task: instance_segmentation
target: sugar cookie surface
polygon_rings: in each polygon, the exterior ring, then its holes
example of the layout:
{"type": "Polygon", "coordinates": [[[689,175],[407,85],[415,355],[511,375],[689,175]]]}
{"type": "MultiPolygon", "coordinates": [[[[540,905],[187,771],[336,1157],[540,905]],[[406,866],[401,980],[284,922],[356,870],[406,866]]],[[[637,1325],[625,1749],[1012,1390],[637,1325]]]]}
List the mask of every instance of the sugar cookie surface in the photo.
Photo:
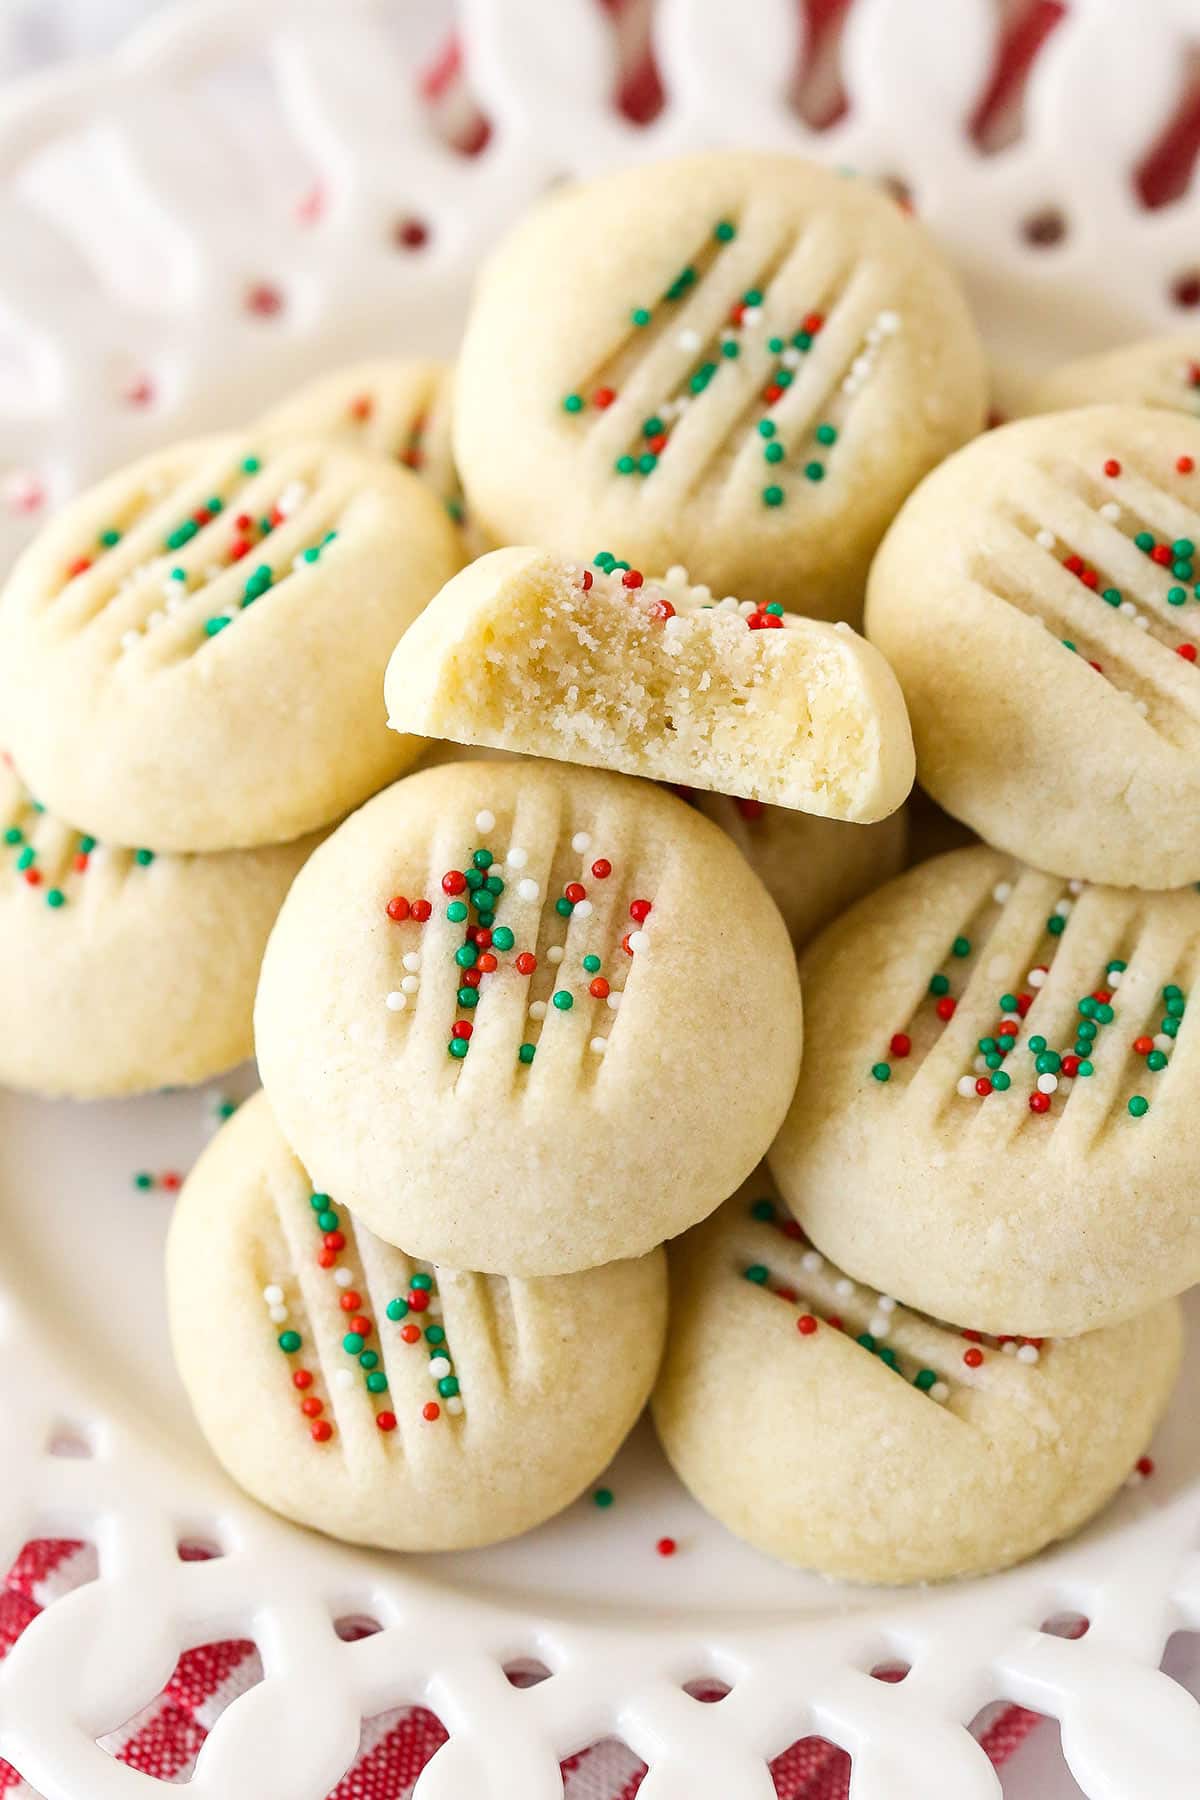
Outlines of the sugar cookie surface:
{"type": "Polygon", "coordinates": [[[1114,403],[1139,405],[1179,412],[1195,417],[1200,415],[1200,329],[1141,341],[1071,361],[1047,374],[1033,390],[1026,411],[1033,413],[1056,412],[1093,404],[1114,403]]]}
{"type": "Polygon", "coordinates": [[[879,654],[852,630],[726,598],[714,603],[709,588],[692,586],[681,568],[656,581],[604,554],[585,567],[535,549],[507,548],[482,557],[448,583],[396,647],[384,682],[389,721],[396,730],[499,747],[767,801],[828,817],[869,822],[895,811],[911,787],[914,763],[911,735],[899,686],[879,654]]]}
{"type": "Polygon", "coordinates": [[[36,802],[5,757],[0,761],[0,1085],[83,1099],[143,1092],[204,1081],[251,1055],[254,993],[267,936],[290,882],[320,837],[257,850],[198,856],[167,855],[112,846],[74,829],[36,802]]]}
{"type": "Polygon", "coordinates": [[[253,1497],[293,1519],[349,1541],[402,1550],[440,1550],[488,1544],[531,1528],[569,1504],[604,1468],[642,1409],[658,1366],[666,1320],[665,1259],[659,1249],[638,1260],[546,1280],[520,1281],[460,1272],[423,1262],[379,1241],[332,1196],[317,1191],[278,1131],[264,1094],[242,1107],[200,1158],[179,1199],[167,1246],[168,1309],[175,1360],[202,1429],[228,1471],[253,1497]]]}
{"type": "Polygon", "coordinates": [[[719,594],[729,593],[833,620],[859,617],[867,562],[900,501],[931,466],[983,427],[986,378],[981,350],[959,289],[923,232],[872,185],[783,155],[720,152],[628,170],[552,196],[507,238],[484,271],[455,378],[454,438],[470,510],[496,543],[537,543],[568,555],[607,542],[645,572],[681,563],[719,594]]]}
{"type": "Polygon", "coordinates": [[[434,491],[455,523],[462,522],[462,497],[450,443],[451,364],[429,360],[400,358],[381,358],[344,367],[319,377],[296,390],[263,417],[258,428],[265,441],[277,436],[334,438],[372,454],[396,461],[420,476],[434,491]]]}
{"type": "Polygon", "coordinates": [[[805,1062],[790,1112],[769,1157],[780,1190],[817,1246],[855,1276],[939,1317],[997,1332],[1072,1335],[1124,1319],[1200,1280],[1200,1146],[1194,1128],[1200,1041],[1188,1007],[1200,966],[1200,895],[1088,887],[1024,868],[1002,853],[978,846],[933,859],[874,893],[817,938],[801,958],[806,1014],[805,1062]]]}
{"type": "Polygon", "coordinates": [[[903,508],[871,567],[866,630],[894,668],[909,706],[921,784],[940,804],[990,842],[1054,873],[1144,888],[1180,886],[1200,878],[1200,423],[1150,409],[1096,407],[1016,422],[979,439],[930,475],[903,508]]]}
{"type": "Polygon", "coordinates": [[[164,850],[216,850],[283,841],[339,816],[409,765],[421,747],[387,732],[378,688],[396,636],[462,562],[458,535],[433,496],[413,475],[377,459],[315,439],[258,449],[249,441],[225,436],[173,446],[121,471],[70,503],[19,559],[0,598],[0,706],[14,759],[41,799],[97,837],[164,850]]]}
{"type": "Polygon", "coordinates": [[[783,808],[717,794],[696,794],[694,804],[728,834],[760,877],[781,913],[797,948],[856,900],[898,873],[904,865],[909,834],[907,807],[870,826],[820,819],[783,808]]]}
{"type": "Polygon", "coordinates": [[[1168,1301],[1122,1324],[1072,1340],[995,1339],[975,1330],[960,1333],[852,1280],[805,1242],[761,1170],[725,1208],[670,1247],[671,1320],[666,1357],[652,1405],[666,1454],[693,1495],[729,1529],[771,1555],[839,1578],[885,1583],[925,1581],[989,1571],[1014,1563],[1079,1528],[1128,1477],[1165,1408],[1180,1359],[1182,1336],[1179,1306],[1168,1301]]]}
{"type": "Polygon", "coordinates": [[[256,1045],[262,1077],[283,1131],[321,1186],[337,1194],[379,1236],[435,1261],[501,1273],[554,1274],[641,1253],[705,1215],[756,1164],[779,1125],[795,1083],[802,1037],[799,989],[787,929],[761,883],[725,835],[681,801],[648,784],[551,762],[445,763],[395,784],[336,831],[295,886],[268,945],[256,1008],[256,1045]]]}

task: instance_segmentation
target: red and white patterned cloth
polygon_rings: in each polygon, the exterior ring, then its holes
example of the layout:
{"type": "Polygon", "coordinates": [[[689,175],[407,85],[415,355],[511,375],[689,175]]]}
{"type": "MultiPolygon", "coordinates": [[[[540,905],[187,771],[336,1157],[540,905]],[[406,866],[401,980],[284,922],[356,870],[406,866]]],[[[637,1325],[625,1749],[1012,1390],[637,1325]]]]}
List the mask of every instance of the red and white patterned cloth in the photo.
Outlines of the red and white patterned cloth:
{"type": "MultiPolygon", "coordinates": [[[[241,1640],[206,1645],[184,1653],[161,1695],[102,1744],[116,1759],[165,1782],[187,1781],[208,1732],[227,1705],[262,1678],[261,1664],[253,1642],[241,1640]]],[[[434,1713],[408,1705],[364,1722],[358,1758],[327,1800],[409,1800],[416,1778],[447,1737],[434,1713]]],[[[96,1555],[91,1546],[74,1540],[46,1539],[27,1544],[0,1589],[0,1657],[6,1654],[36,1615],[56,1598],[97,1575],[96,1555]]],[[[850,1764],[847,1754],[820,1738],[807,1738],[787,1749],[771,1767],[779,1800],[847,1800],[850,1764]]],[[[562,1764],[565,1800],[634,1800],[647,1770],[620,1741],[607,1740],[577,1752],[562,1764]]],[[[984,1749],[997,1765],[1012,1753],[1038,1721],[1038,1715],[1014,1706],[999,1710],[980,1735],[984,1749]]],[[[14,1768],[0,1760],[0,1795],[6,1800],[38,1800],[14,1768]]],[[[719,1699],[725,1689],[693,1689],[698,1698],[719,1699]]],[[[510,1678],[521,1685],[522,1676],[515,1670],[510,1678]]]]}

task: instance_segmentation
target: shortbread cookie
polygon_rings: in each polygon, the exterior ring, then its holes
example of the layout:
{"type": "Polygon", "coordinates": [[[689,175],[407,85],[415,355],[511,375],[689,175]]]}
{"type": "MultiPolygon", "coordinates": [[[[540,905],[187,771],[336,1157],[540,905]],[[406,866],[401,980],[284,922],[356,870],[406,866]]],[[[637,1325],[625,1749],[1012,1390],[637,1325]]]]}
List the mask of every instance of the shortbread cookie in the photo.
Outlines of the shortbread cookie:
{"type": "Polygon", "coordinates": [[[932,474],[905,506],[872,565],[866,629],[892,665],[904,690],[917,749],[918,779],[936,801],[990,842],[1054,873],[1143,888],[1176,887],[1200,878],[1200,437],[1200,423],[1146,408],[1097,407],[1020,421],[978,440],[932,474]]]}
{"type": "Polygon", "coordinates": [[[541,755],[775,803],[821,816],[867,822],[895,812],[913,783],[914,755],[903,697],[882,656],[848,628],[726,598],[714,605],[709,588],[691,586],[682,567],[655,581],[604,552],[584,567],[535,549],[506,548],[482,557],[448,583],[398,645],[386,674],[385,695],[393,729],[541,755]]]}
{"type": "Polygon", "coordinates": [[[23,553],[0,599],[0,712],[15,760],[41,799],[96,837],[163,850],[217,850],[287,840],[341,815],[408,766],[422,746],[387,732],[380,696],[383,669],[398,635],[462,562],[458,534],[427,488],[403,468],[322,441],[282,443],[271,450],[227,436],[176,445],[121,471],[71,503],[23,553]]]}
{"type": "Polygon", "coordinates": [[[785,925],[759,880],[723,833],[679,800],[647,783],[532,760],[435,766],[392,787],[344,824],[313,858],[283,909],[267,950],[256,1008],[256,1043],[262,1077],[284,1134],[317,1180],[385,1240],[450,1266],[526,1276],[555,1274],[639,1254],[705,1216],[754,1166],[778,1128],[795,1084],[802,1038],[799,989],[785,925]]]}
{"type": "Polygon", "coordinates": [[[1034,413],[1055,412],[1098,403],[1127,403],[1185,413],[1191,416],[1200,415],[1200,330],[1193,329],[1179,334],[1143,340],[1069,362],[1046,376],[1033,390],[1027,410],[1034,413]]]}
{"type": "Polygon", "coordinates": [[[344,440],[355,447],[398,462],[420,475],[439,497],[456,524],[463,518],[462,497],[450,443],[452,365],[430,360],[391,358],[350,365],[317,378],[289,396],[261,420],[258,430],[265,442],[277,435],[306,438],[317,436],[344,440]]]}
{"type": "Polygon", "coordinates": [[[870,827],[821,819],[749,799],[732,799],[718,794],[696,794],[694,803],[732,838],[761,879],[782,913],[794,945],[798,947],[859,898],[895,875],[904,865],[908,831],[907,807],[870,827]]]}
{"type": "Polygon", "coordinates": [[[1194,1127],[1200,1040],[1186,1009],[1200,972],[1200,894],[1088,888],[1024,868],[982,845],[925,862],[863,901],[811,944],[801,960],[807,1013],[805,1063],[789,1116],[769,1156],[780,1189],[814,1242],[849,1272],[940,1318],[999,1332],[1070,1335],[1117,1322],[1200,1281],[1200,1149],[1194,1127]]]}
{"type": "Polygon", "coordinates": [[[900,1583],[982,1573],[1014,1563],[1076,1530],[1107,1501],[1130,1473],[1165,1409],[1181,1356],[1182,1332],[1178,1303],[1163,1303],[1117,1326],[1072,1340],[998,1339],[946,1326],[853,1281],[811,1248],[780,1206],[763,1170],[719,1213],[670,1248],[671,1320],[666,1358],[652,1404],[659,1435],[674,1468],[697,1499],[727,1527],[766,1553],[823,1573],[856,1581],[900,1583]]]}
{"type": "Polygon", "coordinates": [[[242,1108],[205,1152],[180,1194],[167,1248],[168,1305],[175,1359],[203,1432],[228,1472],[254,1497],[292,1519],[350,1541],[399,1550],[445,1550],[488,1544],[531,1528],[567,1506],[605,1466],[640,1414],[658,1367],[667,1318],[664,1253],[552,1279],[520,1281],[437,1268],[380,1242],[350,1216],[338,1197],[319,1192],[289,1150],[261,1093],[242,1108]]]}
{"type": "Polygon", "coordinates": [[[83,1099],[128,1094],[205,1080],[251,1055],[253,998],[267,936],[289,884],[320,837],[256,850],[197,856],[165,855],[107,845],[70,827],[33,799],[5,757],[0,762],[0,1085],[83,1099]]]}
{"type": "Polygon", "coordinates": [[[873,186],[784,155],[719,152],[624,171],[552,198],[517,228],[495,255],[479,286],[456,376],[454,439],[470,510],[496,543],[536,543],[569,555],[605,542],[646,572],[682,563],[715,590],[831,620],[858,620],[868,559],[899,503],[925,472],[981,428],[986,408],[983,355],[958,286],[924,233],[873,186]]]}

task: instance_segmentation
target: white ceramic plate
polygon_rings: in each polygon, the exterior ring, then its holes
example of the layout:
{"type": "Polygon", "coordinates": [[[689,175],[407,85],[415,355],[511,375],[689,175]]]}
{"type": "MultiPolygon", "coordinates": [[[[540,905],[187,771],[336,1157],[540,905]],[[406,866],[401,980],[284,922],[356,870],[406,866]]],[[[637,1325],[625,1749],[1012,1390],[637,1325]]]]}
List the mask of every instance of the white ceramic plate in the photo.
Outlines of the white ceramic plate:
{"type": "MultiPolygon", "coordinates": [[[[994,1771],[963,1726],[999,1696],[1060,1717],[1066,1757],[1090,1800],[1180,1800],[1195,1793],[1200,1711],[1157,1667],[1172,1630],[1200,1626],[1200,1447],[1190,1426],[1190,1377],[1154,1452],[1159,1471],[1071,1545],[990,1581],[898,1594],[835,1587],[760,1559],[705,1518],[670,1477],[644,1428],[605,1478],[617,1499],[605,1512],[587,1500],[519,1543],[472,1555],[400,1559],[347,1550],[285,1525],[248,1503],[222,1477],[191,1424],[167,1352],[159,1261],[170,1196],[134,1186],[136,1172],[187,1168],[211,1123],[212,1095],[177,1094],[89,1110],[0,1097],[0,1558],[37,1534],[77,1534],[98,1544],[101,1579],[49,1607],[0,1666],[0,1749],[49,1800],[143,1800],[155,1787],[95,1746],[158,1692],[182,1648],[233,1634],[257,1640],[266,1678],[217,1721],[191,1786],[213,1800],[321,1800],[352,1758],[361,1717],[421,1699],[452,1734],[418,1783],[419,1800],[550,1800],[561,1793],[558,1759],[613,1732],[650,1765],[644,1800],[769,1800],[766,1760],[806,1733],[822,1733],[854,1754],[854,1800],[980,1800],[999,1791],[994,1771]],[[518,1692],[501,1671],[520,1656],[541,1660],[553,1678],[518,1692]],[[359,1644],[341,1642],[332,1621],[367,1614],[384,1628],[359,1644]],[[707,1674],[732,1688],[720,1705],[699,1706],[683,1686],[707,1674]],[[223,1550],[210,1562],[180,1562],[177,1543],[198,1538],[223,1550]],[[1092,1621],[1078,1642],[1040,1628],[1067,1613],[1092,1621]],[[870,1679],[875,1665],[911,1665],[898,1687],[870,1679]]],[[[802,127],[785,94],[799,48],[792,0],[755,0],[754,27],[733,29],[724,0],[661,0],[655,27],[669,103],[641,132],[612,112],[612,41],[590,0],[472,0],[463,7],[469,78],[495,128],[482,157],[449,149],[412,93],[412,71],[437,45],[443,7],[213,0],[176,10],[114,60],[48,78],[0,103],[0,552],[10,553],[48,507],[104,468],[183,432],[248,416],[305,374],[372,350],[450,350],[478,256],[527,201],[558,176],[712,140],[787,145],[905,183],[964,271],[1010,392],[1036,365],[1126,332],[1179,323],[1172,297],[1200,238],[1200,195],[1148,216],[1132,205],[1127,171],[1172,105],[1195,8],[1084,4],[1048,43],[1024,100],[1023,133],[988,157],[961,135],[995,50],[995,14],[985,0],[859,0],[842,54],[851,112],[819,136],[802,127]],[[1060,242],[1035,249],[1022,227],[1050,206],[1066,221],[1060,242]],[[397,247],[395,226],[417,216],[430,230],[420,252],[397,247]]]]}

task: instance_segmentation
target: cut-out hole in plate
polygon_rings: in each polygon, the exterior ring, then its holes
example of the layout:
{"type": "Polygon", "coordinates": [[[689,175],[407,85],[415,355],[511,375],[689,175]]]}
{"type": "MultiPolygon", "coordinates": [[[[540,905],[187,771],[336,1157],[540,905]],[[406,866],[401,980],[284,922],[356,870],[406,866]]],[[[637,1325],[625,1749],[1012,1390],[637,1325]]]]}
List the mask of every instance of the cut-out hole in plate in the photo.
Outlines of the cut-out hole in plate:
{"type": "Polygon", "coordinates": [[[203,1743],[222,1713],[237,1699],[263,1680],[262,1663],[253,1641],[238,1639],[201,1644],[183,1653],[161,1692],[129,1719],[98,1740],[99,1746],[116,1760],[146,1771],[151,1770],[161,1780],[177,1783],[188,1782],[203,1743]]]}
{"type": "Polygon", "coordinates": [[[1173,281],[1170,292],[1171,301],[1178,309],[1190,311],[1200,307],[1200,268],[1193,267],[1180,272],[1173,281]]]}
{"type": "Polygon", "coordinates": [[[338,1617],[334,1622],[334,1629],[338,1638],[344,1642],[357,1642],[378,1634],[383,1628],[380,1621],[367,1613],[355,1613],[338,1617]]]}
{"type": "Polygon", "coordinates": [[[619,1738],[607,1737],[584,1747],[563,1760],[560,1767],[567,1793],[606,1795],[633,1795],[648,1772],[648,1766],[619,1738]]]}
{"type": "Polygon", "coordinates": [[[284,289],[276,282],[265,280],[255,280],[246,287],[243,299],[243,309],[249,315],[264,321],[280,317],[287,309],[287,298],[284,289]]]}
{"type": "Polygon", "coordinates": [[[422,1706],[401,1706],[363,1720],[358,1747],[352,1767],[328,1796],[328,1800],[365,1800],[365,1796],[379,1796],[381,1800],[408,1795],[423,1769],[449,1737],[438,1716],[422,1706]]]}
{"type": "Polygon", "coordinates": [[[1005,18],[996,46],[991,71],[969,121],[969,133],[983,154],[995,154],[1021,137],[1024,121],[1024,100],[1029,74],[1047,38],[1062,21],[1068,9],[1063,0],[1019,0],[1005,8],[1005,18]]]}
{"type": "Polygon", "coordinates": [[[6,1653],[29,1623],[54,1600],[97,1578],[98,1558],[94,1543],[76,1538],[39,1538],[25,1544],[0,1584],[0,1656],[6,1653]]]}
{"type": "Polygon", "coordinates": [[[1045,1634],[1071,1640],[1083,1637],[1089,1629],[1089,1620],[1083,1615],[1076,1611],[1068,1609],[1057,1612],[1049,1617],[1041,1624],[1040,1629],[1045,1634]]]}
{"type": "Polygon", "coordinates": [[[223,1558],[227,1553],[226,1547],[213,1532],[195,1532],[181,1536],[177,1542],[176,1550],[179,1560],[183,1562],[204,1562],[223,1558]]]}
{"type": "Polygon", "coordinates": [[[1075,1795],[1084,1800],[1065,1767],[1057,1721],[1002,1699],[983,1708],[968,1727],[990,1760],[1001,1772],[1001,1784],[1006,1800],[1020,1800],[1052,1791],[1056,1800],[1075,1795]]]}
{"type": "Polygon", "coordinates": [[[850,1770],[850,1758],[847,1752],[824,1737],[813,1735],[798,1739],[770,1763],[769,1770],[779,1795],[828,1794],[832,1796],[847,1793],[850,1770]]]}
{"type": "Polygon", "coordinates": [[[510,1685],[522,1690],[534,1687],[551,1678],[553,1671],[538,1657],[516,1657],[504,1662],[503,1672],[510,1685]]]}
{"type": "Polygon", "coordinates": [[[1134,173],[1134,185],[1143,204],[1150,209],[1156,209],[1182,197],[1187,190],[1200,156],[1200,58],[1192,52],[1192,80],[1186,84],[1179,106],[1156,138],[1134,173]]]}
{"type": "Polygon", "coordinates": [[[683,1691],[701,1704],[716,1704],[726,1698],[732,1690],[728,1684],[711,1675],[702,1675],[682,1683],[683,1691]]]}
{"type": "Polygon", "coordinates": [[[1027,216],[1021,223],[1021,234],[1025,242],[1035,248],[1051,248],[1063,242],[1068,234],[1068,224],[1065,216],[1059,208],[1048,205],[1027,216]]]}
{"type": "Polygon", "coordinates": [[[902,1683],[911,1671],[911,1665],[899,1658],[887,1658],[876,1663],[870,1670],[871,1678],[893,1685],[902,1683]]]}
{"type": "Polygon", "coordinates": [[[97,1448],[94,1435],[88,1426],[76,1421],[58,1420],[52,1427],[47,1440],[46,1449],[48,1455],[64,1459],[87,1460],[96,1457],[97,1448]]]}
{"type": "Polygon", "coordinates": [[[791,96],[794,109],[812,129],[823,132],[844,116],[847,106],[842,59],[842,36],[852,0],[802,0],[807,35],[804,61],[797,73],[791,96]]]}
{"type": "Polygon", "coordinates": [[[425,248],[431,240],[431,228],[427,221],[413,213],[397,218],[393,225],[391,235],[392,244],[397,249],[407,253],[417,252],[425,248]]]}

